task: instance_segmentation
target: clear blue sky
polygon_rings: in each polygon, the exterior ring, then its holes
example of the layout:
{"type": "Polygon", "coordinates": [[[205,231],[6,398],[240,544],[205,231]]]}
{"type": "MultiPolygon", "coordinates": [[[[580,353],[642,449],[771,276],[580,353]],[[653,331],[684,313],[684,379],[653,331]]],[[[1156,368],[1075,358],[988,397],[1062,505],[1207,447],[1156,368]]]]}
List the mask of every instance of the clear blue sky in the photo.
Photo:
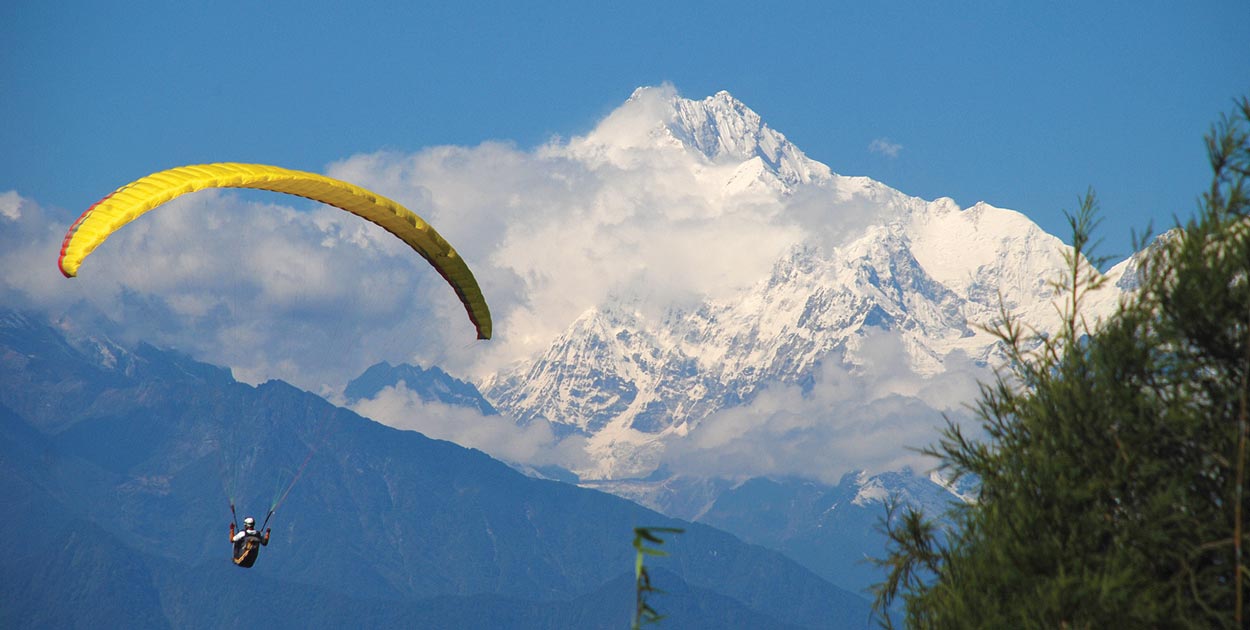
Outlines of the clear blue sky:
{"type": "Polygon", "coordinates": [[[815,159],[846,175],[866,175],[921,198],[952,196],[965,207],[979,200],[1023,211],[1051,232],[1066,235],[1060,209],[1070,209],[1088,185],[1098,189],[1105,212],[1106,253],[1127,254],[1130,230],[1190,213],[1207,178],[1201,136],[1237,96],[1250,93],[1250,9],[1245,1],[1173,2],[697,2],[326,2],[70,2],[15,0],[0,4],[0,188],[74,215],[119,185],[153,171],[181,164],[215,161],[265,162],[316,171],[354,153],[507,140],[527,149],[553,136],[582,134],[639,86],[670,82],[689,99],[728,89],[815,159]],[[895,158],[868,150],[876,138],[902,146],[895,158]]]}

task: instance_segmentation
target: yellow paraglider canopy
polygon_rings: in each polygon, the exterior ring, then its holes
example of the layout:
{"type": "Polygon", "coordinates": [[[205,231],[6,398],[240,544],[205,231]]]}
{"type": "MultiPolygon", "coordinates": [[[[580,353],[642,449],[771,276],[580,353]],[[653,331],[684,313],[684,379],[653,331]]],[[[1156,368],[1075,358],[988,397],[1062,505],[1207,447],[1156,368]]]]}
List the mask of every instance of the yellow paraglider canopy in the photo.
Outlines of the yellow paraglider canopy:
{"type": "Polygon", "coordinates": [[[181,195],[209,188],[252,188],[296,195],[337,207],[379,225],[408,244],[437,270],[457,293],[477,331],[478,339],[489,339],[493,330],[488,307],[473,274],[451,245],[421,218],[396,202],[350,183],[317,174],[258,164],[216,163],[181,167],[158,172],[121,187],[92,206],[70,227],[63,242],[59,260],[60,271],[67,277],[75,276],[83,260],[111,234],[143,214],[181,195]]]}

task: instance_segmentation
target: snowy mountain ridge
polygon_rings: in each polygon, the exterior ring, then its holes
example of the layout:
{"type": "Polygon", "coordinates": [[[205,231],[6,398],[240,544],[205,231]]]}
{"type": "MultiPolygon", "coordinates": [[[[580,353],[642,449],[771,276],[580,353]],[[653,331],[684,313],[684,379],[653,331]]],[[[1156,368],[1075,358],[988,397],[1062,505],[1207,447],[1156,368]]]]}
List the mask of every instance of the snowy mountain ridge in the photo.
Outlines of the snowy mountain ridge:
{"type": "MultiPolygon", "coordinates": [[[[602,168],[638,170],[655,163],[692,172],[702,187],[682,193],[709,195],[709,208],[748,203],[761,214],[795,221],[804,234],[774,264],[770,274],[727,297],[709,297],[692,304],[668,306],[658,318],[625,295],[587,309],[537,357],[480,383],[483,393],[495,406],[525,424],[541,419],[585,436],[596,466],[576,472],[586,479],[622,479],[646,476],[660,465],[665,446],[688,435],[716,413],[746,405],[770,386],[793,385],[808,393],[825,367],[836,364],[854,373],[881,368],[880,338],[889,338],[901,348],[908,372],[923,379],[955,369],[990,368],[999,363],[995,338],[984,329],[1000,318],[1000,307],[1041,331],[1057,324],[1051,282],[1064,268],[1065,245],[1020,213],[980,203],[963,210],[951,199],[921,200],[864,177],[844,177],[808,157],[727,91],[698,101],[684,99],[668,88],[642,88],[587,136],[569,141],[566,154],[602,168]]],[[[1114,280],[1093,304],[1098,316],[1110,312],[1120,291],[1114,280]]],[[[861,394],[865,400],[915,392],[886,390],[861,394]]]]}
{"type": "Polygon", "coordinates": [[[570,155],[583,160],[628,168],[641,160],[652,161],[661,155],[683,162],[722,184],[726,195],[754,192],[789,194],[799,185],[829,181],[834,177],[828,167],[809,158],[782,134],[772,129],[753,111],[724,90],[699,102],[685,99],[669,88],[638,88],[620,109],[609,116],[587,136],[571,141],[567,149],[570,155]]]}

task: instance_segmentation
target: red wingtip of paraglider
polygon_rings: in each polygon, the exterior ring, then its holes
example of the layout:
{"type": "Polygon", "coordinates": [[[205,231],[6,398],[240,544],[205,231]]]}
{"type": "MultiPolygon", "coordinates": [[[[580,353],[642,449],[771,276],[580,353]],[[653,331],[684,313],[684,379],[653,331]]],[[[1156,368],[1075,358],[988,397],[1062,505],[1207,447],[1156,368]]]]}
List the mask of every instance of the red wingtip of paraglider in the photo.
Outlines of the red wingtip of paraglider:
{"type": "Polygon", "coordinates": [[[114,193],[111,193],[93,204],[79,216],[69,228],[64,238],[58,259],[58,267],[63,276],[67,278],[71,278],[75,275],[67,271],[64,266],[64,261],[69,244],[72,240],[79,226],[97,206],[111,198],[114,193]]]}

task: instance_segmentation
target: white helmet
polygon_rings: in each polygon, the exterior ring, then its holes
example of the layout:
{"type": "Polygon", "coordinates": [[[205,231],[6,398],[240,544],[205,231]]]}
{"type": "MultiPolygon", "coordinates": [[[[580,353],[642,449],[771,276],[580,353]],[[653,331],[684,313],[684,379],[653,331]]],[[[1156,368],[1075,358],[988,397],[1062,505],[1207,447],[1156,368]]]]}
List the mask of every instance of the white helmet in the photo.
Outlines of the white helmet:
{"type": "Polygon", "coordinates": [[[254,527],[255,523],[255,519],[249,516],[244,519],[243,523],[246,528],[250,529],[254,527]]]}

